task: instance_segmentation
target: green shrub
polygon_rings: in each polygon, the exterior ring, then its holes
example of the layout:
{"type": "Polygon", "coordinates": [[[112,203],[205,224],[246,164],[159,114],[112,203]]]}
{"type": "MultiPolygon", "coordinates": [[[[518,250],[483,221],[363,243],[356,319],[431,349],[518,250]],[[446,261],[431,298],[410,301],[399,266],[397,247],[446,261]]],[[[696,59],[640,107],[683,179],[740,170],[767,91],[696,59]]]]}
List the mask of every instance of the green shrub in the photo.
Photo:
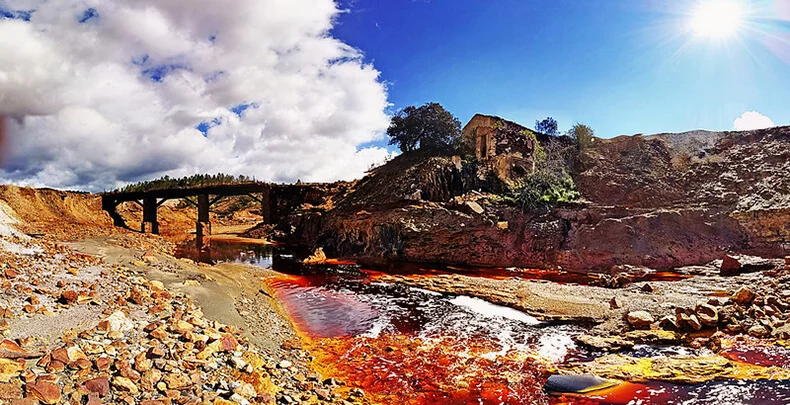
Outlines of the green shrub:
{"type": "Polygon", "coordinates": [[[570,173],[570,167],[575,153],[558,141],[552,141],[543,146],[538,143],[534,156],[534,169],[532,173],[524,177],[520,184],[504,196],[504,201],[511,201],[524,210],[532,210],[542,207],[562,203],[575,201],[580,197],[570,173]]]}

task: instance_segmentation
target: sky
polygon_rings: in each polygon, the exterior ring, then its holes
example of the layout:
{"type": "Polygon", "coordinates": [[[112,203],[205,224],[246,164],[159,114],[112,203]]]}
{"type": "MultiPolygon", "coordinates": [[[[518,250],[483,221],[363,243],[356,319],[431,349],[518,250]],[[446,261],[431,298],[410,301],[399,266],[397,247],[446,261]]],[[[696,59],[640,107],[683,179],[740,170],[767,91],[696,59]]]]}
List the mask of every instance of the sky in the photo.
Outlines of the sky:
{"type": "Polygon", "coordinates": [[[402,107],[438,101],[465,123],[476,112],[495,114],[531,127],[537,119],[553,116],[564,130],[578,121],[592,126],[601,138],[624,134],[744,129],[790,124],[790,0],[351,0],[59,0],[0,0],[0,114],[8,117],[9,144],[0,174],[0,183],[100,191],[166,175],[173,177],[202,173],[244,174],[276,182],[348,180],[361,177],[368,168],[398,154],[384,135],[391,115],[402,107]]]}
{"type": "Polygon", "coordinates": [[[537,119],[553,116],[565,130],[578,121],[592,126],[598,136],[609,138],[623,134],[675,132],[697,129],[734,130],[736,119],[748,112],[738,123],[767,122],[765,116],[777,125],[790,125],[790,0],[726,0],[719,3],[735,3],[741,13],[734,36],[701,35],[695,28],[699,8],[718,0],[563,0],[541,1],[509,0],[424,0],[402,1],[355,0],[342,3],[347,11],[332,32],[346,42],[365,51],[365,59],[375,64],[388,84],[390,102],[397,108],[429,101],[439,102],[466,123],[477,112],[502,116],[532,127],[537,119]]]}

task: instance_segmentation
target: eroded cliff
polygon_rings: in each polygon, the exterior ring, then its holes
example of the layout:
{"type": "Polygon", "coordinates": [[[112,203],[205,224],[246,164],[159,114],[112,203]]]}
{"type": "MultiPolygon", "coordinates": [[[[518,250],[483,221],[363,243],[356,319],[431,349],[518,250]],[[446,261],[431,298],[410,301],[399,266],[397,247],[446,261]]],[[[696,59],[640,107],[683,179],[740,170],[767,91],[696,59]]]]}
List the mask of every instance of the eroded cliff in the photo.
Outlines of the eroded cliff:
{"type": "Polygon", "coordinates": [[[474,162],[450,157],[430,157],[414,154],[401,156],[371,173],[331,210],[323,213],[302,213],[290,217],[293,241],[324,248],[329,254],[374,262],[396,260],[494,266],[507,266],[601,270],[623,265],[669,268],[707,263],[729,253],[786,256],[790,241],[790,126],[746,132],[695,132],[646,136],[624,136],[612,139],[598,139],[580,156],[573,176],[582,198],[578,203],[556,205],[550,209],[526,211],[502,200],[474,162]]]}

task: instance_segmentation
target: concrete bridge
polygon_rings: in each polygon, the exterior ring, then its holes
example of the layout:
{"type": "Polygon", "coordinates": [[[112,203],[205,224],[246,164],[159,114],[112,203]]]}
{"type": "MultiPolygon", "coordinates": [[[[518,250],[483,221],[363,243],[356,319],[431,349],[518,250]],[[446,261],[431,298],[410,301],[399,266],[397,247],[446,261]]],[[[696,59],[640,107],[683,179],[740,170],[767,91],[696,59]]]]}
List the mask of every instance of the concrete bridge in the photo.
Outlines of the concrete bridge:
{"type": "Polygon", "coordinates": [[[248,195],[260,204],[264,223],[275,224],[279,221],[280,216],[288,213],[305,203],[322,204],[326,196],[321,184],[300,184],[286,185],[263,183],[243,184],[223,185],[189,188],[177,188],[135,192],[111,192],[102,195],[102,208],[110,214],[115,226],[127,227],[124,220],[116,211],[117,206],[125,202],[132,202],[140,205],[144,213],[140,231],[159,234],[159,225],[157,217],[157,208],[168,200],[181,199],[196,207],[198,212],[196,227],[197,244],[200,250],[204,247],[203,236],[212,234],[209,216],[211,206],[226,197],[248,195]]]}

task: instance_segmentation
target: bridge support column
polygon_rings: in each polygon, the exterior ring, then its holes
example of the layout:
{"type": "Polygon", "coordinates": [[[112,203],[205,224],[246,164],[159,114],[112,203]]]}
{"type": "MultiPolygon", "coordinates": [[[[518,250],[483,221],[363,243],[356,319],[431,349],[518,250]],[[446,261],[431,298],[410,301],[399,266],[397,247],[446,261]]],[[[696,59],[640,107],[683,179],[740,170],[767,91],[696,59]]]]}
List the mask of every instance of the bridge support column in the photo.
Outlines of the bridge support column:
{"type": "Polygon", "coordinates": [[[123,218],[119,215],[117,211],[117,207],[120,203],[113,199],[109,198],[105,196],[102,196],[102,206],[103,210],[108,212],[113,221],[114,226],[119,227],[127,227],[127,226],[123,218]]]}
{"type": "Polygon", "coordinates": [[[274,224],[272,215],[274,210],[272,195],[272,191],[270,187],[263,190],[261,197],[261,212],[263,219],[263,223],[268,224],[274,224]]]}
{"type": "Polygon", "coordinates": [[[158,221],[157,218],[157,209],[158,205],[156,199],[157,198],[147,197],[143,199],[143,220],[141,226],[141,232],[144,233],[148,232],[159,235],[158,221]]]}
{"type": "Polygon", "coordinates": [[[209,213],[210,203],[208,194],[201,194],[197,196],[198,204],[198,219],[196,225],[196,247],[198,251],[200,260],[205,262],[204,258],[209,254],[210,246],[210,241],[207,236],[211,235],[211,226],[209,213]]]}

